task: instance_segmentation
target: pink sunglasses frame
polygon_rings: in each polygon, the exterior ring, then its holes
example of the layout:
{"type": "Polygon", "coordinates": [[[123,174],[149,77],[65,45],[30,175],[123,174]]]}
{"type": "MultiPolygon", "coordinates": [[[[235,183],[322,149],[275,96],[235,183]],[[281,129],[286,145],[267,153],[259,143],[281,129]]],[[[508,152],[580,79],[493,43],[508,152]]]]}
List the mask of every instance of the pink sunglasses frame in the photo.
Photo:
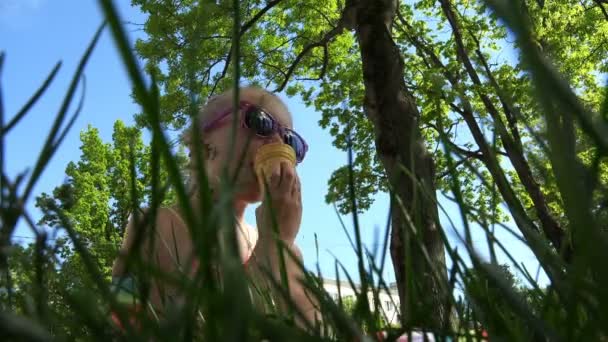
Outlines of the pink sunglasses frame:
{"type": "MultiPolygon", "coordinates": [[[[308,151],[308,145],[304,138],[295,131],[282,125],[275,117],[262,107],[246,101],[239,101],[239,110],[245,110],[251,107],[258,108],[266,114],[271,117],[274,126],[273,130],[283,136],[286,131],[295,134],[300,139],[303,144],[303,150],[304,148],[301,158],[296,159],[298,163],[302,162],[308,151]]],[[[213,119],[202,125],[202,131],[207,132],[220,126],[221,121],[233,113],[233,108],[230,108],[222,112],[213,119]]],[[[240,121],[241,127],[248,128],[245,122],[245,116],[242,112],[240,115],[240,121]]],[[[256,136],[265,138],[267,137],[256,133],[256,136]]]]}

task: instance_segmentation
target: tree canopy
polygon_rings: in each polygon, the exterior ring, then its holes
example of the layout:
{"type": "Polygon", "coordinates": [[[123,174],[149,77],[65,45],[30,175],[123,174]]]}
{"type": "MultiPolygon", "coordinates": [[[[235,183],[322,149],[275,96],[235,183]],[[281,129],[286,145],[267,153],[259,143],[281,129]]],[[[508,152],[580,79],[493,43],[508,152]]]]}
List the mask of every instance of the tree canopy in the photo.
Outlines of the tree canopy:
{"type": "MultiPolygon", "coordinates": [[[[399,1],[398,14],[392,24],[393,37],[405,61],[403,76],[414,95],[421,114],[422,131],[436,163],[436,178],[439,191],[449,192],[450,177],[458,177],[464,185],[463,196],[469,206],[486,215],[486,220],[504,222],[507,218],[497,204],[502,200],[488,184],[507,182],[514,186],[514,199],[505,191],[500,192],[511,210],[525,210],[532,221],[550,230],[562,225],[563,210],[550,175],[550,166],[531,133],[542,134],[541,111],[533,96],[534,90],[525,64],[516,53],[518,48],[507,30],[489,11],[484,2],[463,1],[399,1]],[[461,158],[450,173],[440,146],[443,133],[461,158]],[[470,172],[465,161],[477,169],[486,185],[470,172]]],[[[347,134],[352,134],[359,209],[364,210],[372,203],[374,192],[388,190],[385,175],[375,152],[373,127],[364,114],[364,93],[358,44],[347,23],[348,1],[309,1],[304,4],[288,0],[266,2],[250,1],[241,5],[243,23],[240,30],[241,76],[249,82],[301,97],[305,103],[322,113],[321,126],[329,130],[338,149],[347,150],[347,134]]],[[[143,27],[147,37],[136,42],[136,51],[146,62],[146,68],[154,73],[163,91],[161,99],[162,117],[173,129],[181,129],[187,121],[190,92],[204,99],[231,85],[231,52],[232,6],[227,2],[180,3],[150,0],[134,0],[134,4],[149,16],[143,27]]],[[[606,72],[608,22],[602,9],[606,6],[590,0],[568,5],[556,1],[526,2],[521,11],[531,23],[539,47],[555,64],[590,108],[599,110],[602,92],[601,75],[606,72]]],[[[344,214],[352,209],[347,198],[347,166],[333,172],[325,200],[337,203],[344,214]]],[[[583,148],[578,152],[582,159],[590,161],[594,151],[583,148]]]]}
{"type": "MultiPolygon", "coordinates": [[[[109,280],[111,268],[124,235],[126,226],[135,205],[139,209],[149,205],[151,188],[150,169],[151,147],[143,143],[141,130],[136,127],[128,127],[120,120],[115,122],[111,143],[104,143],[100,137],[98,129],[91,127],[80,133],[82,155],[79,161],[69,163],[66,168],[66,179],[64,183],[55,188],[52,195],[42,193],[36,200],[36,204],[44,214],[38,225],[59,229],[65,228],[57,213],[61,211],[72,224],[76,233],[99,265],[105,277],[109,280]]],[[[70,244],[62,244],[61,255],[63,262],[62,267],[75,267],[71,279],[77,280],[87,272],[70,244]]],[[[174,193],[169,189],[163,203],[171,203],[175,201],[174,193]]],[[[167,183],[167,171],[160,169],[161,183],[167,183]]],[[[182,149],[176,155],[183,165],[186,159],[182,149]]]]}
{"type": "MultiPolygon", "coordinates": [[[[2,172],[2,228],[0,232],[0,294],[2,309],[33,317],[53,328],[57,336],[103,336],[109,326],[95,315],[114,305],[103,290],[130,215],[141,206],[155,205],[152,182],[168,187],[164,203],[173,203],[178,195],[167,183],[176,169],[186,170],[182,147],[168,146],[159,127],[179,131],[186,126],[193,106],[235,85],[237,73],[244,81],[300,98],[323,115],[318,124],[329,131],[337,148],[354,153],[352,163],[335,170],[328,183],[326,201],[336,203],[343,214],[368,209],[377,191],[391,192],[391,249],[401,301],[401,330],[419,326],[453,334],[460,332],[449,325],[455,308],[458,318],[483,323],[496,338],[519,339],[568,337],[593,340],[605,336],[608,274],[602,264],[607,255],[608,183],[608,95],[604,84],[608,70],[608,6],[604,0],[582,0],[573,4],[556,1],[383,0],[309,1],[281,0],[257,1],[190,1],[132,0],[148,17],[142,28],[146,35],[134,48],[154,81],[148,89],[135,67],[110,1],[100,0],[134,84],[133,98],[145,109],[136,115],[136,128],[115,122],[111,143],[104,142],[93,126],[81,133],[81,158],[66,165],[66,181],[35,201],[44,214],[37,224],[51,229],[38,229],[28,221],[37,235],[33,244],[23,246],[9,241],[23,210],[22,204],[47,161],[65,135],[55,124],[22,198],[17,195],[22,175],[13,182],[2,172]],[[531,288],[517,289],[508,268],[498,265],[494,248],[500,248],[509,257],[509,248],[497,240],[491,227],[511,220],[549,277],[550,285],[544,289],[518,262],[511,262],[531,288]],[[467,265],[458,249],[451,246],[438,222],[436,190],[458,203],[465,228],[464,247],[471,263],[467,265]],[[474,223],[484,228],[491,250],[491,261],[480,260],[468,229],[474,223]],[[150,127],[164,157],[156,171],[157,151],[142,141],[141,127],[150,127]],[[451,294],[460,283],[472,310],[456,305],[451,294]],[[448,273],[445,267],[445,254],[453,261],[448,273]],[[70,320],[71,309],[84,314],[70,320]],[[77,332],[80,322],[87,327],[84,333],[77,332]]],[[[192,296],[190,317],[200,303],[206,311],[222,307],[230,296],[207,283],[203,288],[218,297],[192,296]]],[[[357,328],[330,304],[322,302],[338,337],[358,336],[357,328]]],[[[290,336],[291,328],[263,319],[252,311],[240,316],[256,320],[257,333],[290,336]]],[[[373,331],[377,326],[362,295],[354,301],[353,316],[360,326],[373,331]]],[[[0,116],[0,140],[25,115],[54,77],[57,67],[42,87],[7,126],[0,116]]],[[[235,323],[220,314],[202,325],[212,334],[235,323]]],[[[357,249],[363,290],[374,281],[374,272],[364,269],[364,252],[357,249]]],[[[100,31],[80,64],[66,98],[71,99],[83,66],[100,31]]],[[[196,317],[179,322],[186,336],[193,336],[196,317]]],[[[18,326],[19,320],[0,320],[0,328],[18,326]]],[[[63,121],[67,106],[59,114],[56,123],[63,121]]],[[[239,326],[236,331],[244,335],[246,326],[239,326]]]]}

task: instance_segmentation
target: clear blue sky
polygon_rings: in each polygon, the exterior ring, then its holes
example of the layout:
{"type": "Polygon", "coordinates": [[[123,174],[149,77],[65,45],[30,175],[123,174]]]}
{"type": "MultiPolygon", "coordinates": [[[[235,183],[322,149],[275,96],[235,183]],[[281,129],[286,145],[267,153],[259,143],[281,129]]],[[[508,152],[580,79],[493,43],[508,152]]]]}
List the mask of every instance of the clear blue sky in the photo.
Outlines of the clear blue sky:
{"type": "MultiPolygon", "coordinates": [[[[6,53],[5,65],[2,82],[6,116],[11,118],[41,83],[57,61],[64,61],[61,71],[48,92],[25,119],[6,138],[7,170],[11,178],[32,166],[36,159],[52,121],[61,103],[63,94],[79,59],[103,18],[95,1],[39,0],[0,0],[0,49],[6,53]]],[[[333,148],[329,133],[317,126],[320,114],[302,105],[300,101],[281,96],[287,103],[294,116],[295,127],[310,143],[310,150],[306,160],[297,168],[302,181],[304,216],[298,242],[304,253],[307,267],[314,269],[316,264],[315,232],[318,236],[320,267],[326,277],[334,278],[334,255],[343,263],[352,275],[356,275],[356,259],[332,206],[324,203],[326,185],[331,172],[347,162],[346,154],[333,148]]],[[[98,128],[104,141],[110,141],[114,121],[118,119],[132,125],[132,115],[139,110],[130,97],[130,85],[108,31],[105,31],[89,62],[85,72],[87,83],[86,96],[83,110],[73,129],[52,161],[35,189],[35,194],[48,193],[65,179],[65,165],[70,161],[79,159],[79,133],[89,125],[98,128]]],[[[381,237],[386,225],[388,210],[388,196],[380,193],[373,207],[359,218],[365,243],[372,249],[376,234],[381,237]]],[[[524,262],[531,272],[535,272],[537,264],[529,251],[507,234],[498,235],[520,261],[524,262]]],[[[146,18],[136,9],[130,7],[127,1],[117,1],[124,21],[142,23],[146,18]]],[[[460,222],[455,207],[446,201],[441,201],[458,226],[460,222]]],[[[482,255],[487,255],[483,235],[475,234],[482,255]]],[[[40,214],[30,200],[27,207],[37,220],[40,214]]],[[[22,223],[15,235],[32,236],[22,223]]],[[[455,243],[453,231],[443,216],[442,223],[455,243]]],[[[390,263],[385,279],[389,281],[395,280],[390,263]]],[[[352,233],[352,217],[343,217],[348,229],[352,233]]],[[[253,206],[247,213],[248,220],[254,223],[253,206]]],[[[132,39],[143,33],[131,31],[132,39]]]]}

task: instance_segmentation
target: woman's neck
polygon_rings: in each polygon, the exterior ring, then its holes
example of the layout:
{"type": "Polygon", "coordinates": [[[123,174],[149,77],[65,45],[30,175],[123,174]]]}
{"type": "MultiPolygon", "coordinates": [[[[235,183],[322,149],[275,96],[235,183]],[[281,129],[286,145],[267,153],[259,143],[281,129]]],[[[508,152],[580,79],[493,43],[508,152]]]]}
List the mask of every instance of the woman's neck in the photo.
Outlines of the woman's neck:
{"type": "MultiPolygon", "coordinates": [[[[239,224],[244,225],[244,218],[245,210],[248,204],[246,201],[234,197],[232,206],[233,208],[233,212],[236,219],[239,224]]],[[[195,209],[200,207],[200,199],[198,193],[194,193],[190,198],[192,207],[195,209]]],[[[216,196],[217,192],[212,190],[211,193],[211,199],[212,203],[218,203],[219,199],[217,195],[216,196]]]]}
{"type": "Polygon", "coordinates": [[[247,204],[245,201],[239,200],[235,200],[233,205],[235,217],[238,223],[242,225],[244,224],[244,215],[247,204]]]}

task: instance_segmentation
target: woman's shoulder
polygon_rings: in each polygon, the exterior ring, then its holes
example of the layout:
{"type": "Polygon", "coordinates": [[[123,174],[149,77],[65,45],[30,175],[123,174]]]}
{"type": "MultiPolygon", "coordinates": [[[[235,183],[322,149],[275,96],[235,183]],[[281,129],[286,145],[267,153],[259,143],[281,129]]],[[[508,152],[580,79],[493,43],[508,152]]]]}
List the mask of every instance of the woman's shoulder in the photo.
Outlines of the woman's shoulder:
{"type": "Polygon", "coordinates": [[[156,234],[164,236],[169,234],[173,234],[184,229],[182,228],[185,226],[178,207],[174,205],[164,205],[159,207],[154,211],[150,208],[142,208],[137,211],[137,214],[133,213],[130,216],[130,225],[139,230],[135,227],[148,227],[145,229],[152,229],[156,234]]]}
{"type": "Polygon", "coordinates": [[[249,237],[250,237],[250,241],[255,242],[257,241],[258,237],[258,228],[253,225],[247,224],[246,222],[245,227],[245,228],[249,237]]]}
{"type": "Polygon", "coordinates": [[[177,230],[181,231],[187,228],[183,218],[181,212],[180,208],[176,205],[166,205],[158,208],[157,219],[157,224],[161,229],[168,230],[172,230],[172,235],[177,230]]]}
{"type": "Polygon", "coordinates": [[[181,218],[178,207],[174,205],[164,205],[157,207],[154,212],[150,207],[139,208],[136,212],[131,212],[130,216],[130,220],[132,221],[136,220],[142,223],[150,223],[154,222],[157,223],[160,221],[165,221],[171,218],[181,218]],[[155,214],[154,218],[150,217],[155,214]]]}
{"type": "Polygon", "coordinates": [[[182,213],[181,215],[181,210],[178,205],[166,205],[159,207],[159,215],[163,215],[166,217],[183,222],[182,213]]]}
{"type": "Polygon", "coordinates": [[[121,252],[122,257],[118,257],[113,268],[113,274],[122,274],[125,268],[123,257],[128,255],[133,248],[141,248],[140,253],[147,255],[149,247],[159,251],[159,246],[167,244],[172,245],[172,239],[177,240],[173,242],[181,241],[183,234],[179,223],[176,223],[177,219],[175,209],[168,206],[164,206],[152,211],[149,207],[140,208],[130,213],[121,248],[121,252]],[[148,243],[152,242],[153,246],[148,243]]]}

